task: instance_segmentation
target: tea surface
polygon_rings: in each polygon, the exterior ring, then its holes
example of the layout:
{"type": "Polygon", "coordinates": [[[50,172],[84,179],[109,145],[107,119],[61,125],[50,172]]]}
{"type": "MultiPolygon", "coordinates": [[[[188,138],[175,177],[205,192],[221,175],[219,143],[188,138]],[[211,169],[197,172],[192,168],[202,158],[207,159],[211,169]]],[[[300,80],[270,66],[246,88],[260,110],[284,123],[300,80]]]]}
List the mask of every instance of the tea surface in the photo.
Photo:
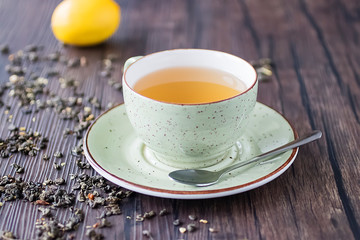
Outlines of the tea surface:
{"type": "Polygon", "coordinates": [[[169,68],[160,70],[147,75],[139,80],[134,87],[135,91],[142,95],[159,101],[181,104],[190,104],[207,103],[227,99],[237,95],[246,90],[245,84],[238,78],[226,72],[218,70],[206,68],[184,67],[179,67],[177,68],[169,68]]]}

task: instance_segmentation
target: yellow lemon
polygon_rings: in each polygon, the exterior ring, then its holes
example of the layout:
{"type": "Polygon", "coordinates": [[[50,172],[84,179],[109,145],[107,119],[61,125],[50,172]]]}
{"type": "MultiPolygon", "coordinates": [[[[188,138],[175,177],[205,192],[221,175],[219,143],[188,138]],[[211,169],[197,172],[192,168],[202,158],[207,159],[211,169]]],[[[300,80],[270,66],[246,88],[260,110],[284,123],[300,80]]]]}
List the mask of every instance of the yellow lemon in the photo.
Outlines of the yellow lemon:
{"type": "Polygon", "coordinates": [[[88,46],[98,44],[104,41],[112,35],[117,29],[120,23],[121,14],[119,5],[112,0],[65,0],[59,4],[54,11],[52,16],[51,23],[52,31],[57,39],[67,44],[81,46],[88,46]]]}

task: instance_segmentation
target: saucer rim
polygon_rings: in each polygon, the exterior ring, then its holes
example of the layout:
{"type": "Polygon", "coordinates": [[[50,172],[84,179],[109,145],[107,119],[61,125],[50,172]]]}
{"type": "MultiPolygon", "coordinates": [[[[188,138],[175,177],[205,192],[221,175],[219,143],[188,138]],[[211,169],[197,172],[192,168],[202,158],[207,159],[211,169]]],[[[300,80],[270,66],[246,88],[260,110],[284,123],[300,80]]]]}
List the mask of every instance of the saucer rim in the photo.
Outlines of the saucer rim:
{"type": "MultiPolygon", "coordinates": [[[[253,181],[231,187],[207,190],[203,187],[201,188],[194,186],[194,191],[190,190],[174,190],[158,188],[155,188],[139,184],[126,180],[104,169],[95,159],[90,152],[88,144],[88,138],[93,126],[95,125],[100,118],[124,104],[123,102],[107,110],[100,114],[88,128],[83,141],[85,157],[93,168],[101,175],[110,181],[120,186],[136,192],[142,193],[148,195],[159,197],[183,199],[199,199],[220,197],[232,195],[250,190],[261,186],[273,180],[279,176],[291,166],[297,155],[300,147],[293,149],[291,154],[285,162],[275,170],[264,176],[253,181]]],[[[294,140],[298,138],[298,134],[290,122],[278,111],[264,104],[257,101],[256,104],[260,104],[264,107],[269,108],[281,116],[288,124],[290,126],[294,136],[294,140]]]]}

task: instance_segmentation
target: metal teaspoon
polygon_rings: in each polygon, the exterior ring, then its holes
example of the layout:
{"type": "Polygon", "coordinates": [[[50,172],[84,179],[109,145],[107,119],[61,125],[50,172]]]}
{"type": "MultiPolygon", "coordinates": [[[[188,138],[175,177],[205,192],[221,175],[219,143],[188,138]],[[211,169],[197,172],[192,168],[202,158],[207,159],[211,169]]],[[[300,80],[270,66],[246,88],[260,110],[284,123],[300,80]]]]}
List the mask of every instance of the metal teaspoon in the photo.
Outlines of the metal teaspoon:
{"type": "MultiPolygon", "coordinates": [[[[321,138],[323,132],[316,130],[311,133],[303,137],[288,143],[268,152],[259,155],[253,158],[246,161],[235,164],[218,171],[210,171],[197,169],[193,169],[177,170],[169,173],[169,177],[178,182],[185,184],[201,187],[212,185],[218,182],[221,177],[225,174],[236,169],[251,163],[257,162],[264,159],[269,157],[274,156],[300,146],[321,138]]],[[[265,163],[266,161],[262,162],[265,163]]]]}

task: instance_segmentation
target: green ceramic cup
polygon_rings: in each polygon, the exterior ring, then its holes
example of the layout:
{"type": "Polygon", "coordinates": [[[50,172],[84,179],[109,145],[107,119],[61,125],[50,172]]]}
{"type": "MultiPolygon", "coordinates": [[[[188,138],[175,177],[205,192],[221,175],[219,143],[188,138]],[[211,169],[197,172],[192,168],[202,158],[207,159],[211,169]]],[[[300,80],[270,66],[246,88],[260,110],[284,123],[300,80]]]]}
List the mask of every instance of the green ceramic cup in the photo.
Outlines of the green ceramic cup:
{"type": "Polygon", "coordinates": [[[159,161],[173,167],[180,168],[200,168],[213,165],[222,160],[225,155],[232,149],[246,128],[249,114],[255,106],[258,86],[256,70],[246,61],[233,55],[219,51],[196,49],[177,49],[154,53],[146,56],[130,58],[125,64],[123,78],[123,91],[126,110],[131,123],[140,138],[148,148],[152,150],[159,161]],[[173,67],[194,67],[209,68],[227,72],[239,78],[246,86],[246,91],[233,97],[219,101],[199,104],[177,104],[158,101],[145,97],[134,91],[133,87],[137,81],[147,74],[163,69],[173,67]]]}

